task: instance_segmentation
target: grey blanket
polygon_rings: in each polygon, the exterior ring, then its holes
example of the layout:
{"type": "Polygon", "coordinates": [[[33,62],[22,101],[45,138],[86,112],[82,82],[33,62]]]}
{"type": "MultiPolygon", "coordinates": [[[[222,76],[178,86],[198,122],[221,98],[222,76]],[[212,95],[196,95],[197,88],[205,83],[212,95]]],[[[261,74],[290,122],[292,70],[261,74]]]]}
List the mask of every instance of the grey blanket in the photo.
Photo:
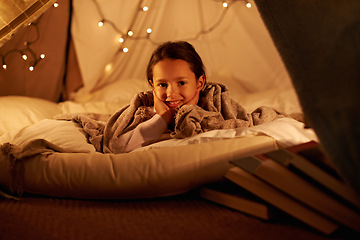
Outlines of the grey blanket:
{"type": "MultiPolygon", "coordinates": [[[[215,83],[208,83],[200,93],[198,105],[183,105],[177,112],[175,118],[175,127],[170,133],[171,138],[183,138],[190,137],[203,132],[218,129],[227,129],[253,126],[268,122],[285,115],[272,108],[263,106],[258,108],[251,113],[247,113],[244,108],[230,97],[228,89],[224,85],[215,83]]],[[[89,142],[93,144],[97,151],[105,153],[124,153],[124,147],[119,145],[118,138],[123,134],[134,129],[139,124],[150,119],[154,115],[153,108],[153,95],[151,91],[138,93],[132,100],[129,105],[121,109],[111,116],[107,116],[98,114],[79,114],[56,117],[59,119],[73,120],[81,124],[89,142]]]]}

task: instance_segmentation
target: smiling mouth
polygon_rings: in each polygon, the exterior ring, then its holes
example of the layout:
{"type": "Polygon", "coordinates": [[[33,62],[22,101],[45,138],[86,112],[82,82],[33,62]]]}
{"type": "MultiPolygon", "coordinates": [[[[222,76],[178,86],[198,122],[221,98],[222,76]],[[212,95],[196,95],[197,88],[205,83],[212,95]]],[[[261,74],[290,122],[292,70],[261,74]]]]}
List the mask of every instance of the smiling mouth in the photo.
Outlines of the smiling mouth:
{"type": "Polygon", "coordinates": [[[176,108],[180,107],[182,105],[182,101],[178,100],[180,101],[166,101],[166,103],[168,107],[173,109],[176,108]]]}

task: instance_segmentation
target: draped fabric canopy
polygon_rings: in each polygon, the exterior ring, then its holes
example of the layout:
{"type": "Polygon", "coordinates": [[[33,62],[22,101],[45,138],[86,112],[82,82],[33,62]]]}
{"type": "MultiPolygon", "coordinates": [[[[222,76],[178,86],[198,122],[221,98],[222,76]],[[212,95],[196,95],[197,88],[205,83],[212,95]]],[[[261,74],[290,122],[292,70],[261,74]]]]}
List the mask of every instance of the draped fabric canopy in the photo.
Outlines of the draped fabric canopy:
{"type": "Polygon", "coordinates": [[[8,41],[15,32],[21,27],[32,22],[38,18],[42,14],[56,1],[54,0],[1,0],[0,3],[0,47],[8,41]]]}
{"type": "Polygon", "coordinates": [[[71,31],[84,85],[79,94],[89,93],[117,81],[142,81],[146,82],[145,73],[146,66],[152,52],[160,43],[167,41],[186,40],[193,44],[205,63],[209,81],[219,81],[225,83],[241,85],[246,92],[254,92],[272,88],[287,88],[292,86],[286,70],[261,18],[253,1],[228,1],[227,7],[223,7],[223,1],[209,0],[174,0],[170,1],[162,0],[141,0],[137,1],[129,0],[109,0],[105,1],[93,0],[73,0],[73,14],[71,31]],[[245,3],[251,3],[251,8],[246,7],[245,3]],[[128,31],[133,32],[132,36],[127,35],[128,31]],[[151,28],[151,33],[146,32],[151,28]],[[118,41],[121,37],[123,42],[118,41]]]}
{"type": "Polygon", "coordinates": [[[64,76],[66,65],[66,48],[68,37],[69,15],[70,17],[69,8],[70,4],[69,0],[56,0],[57,5],[54,0],[0,0],[0,70],[0,96],[17,95],[35,97],[50,100],[56,102],[60,100],[63,89],[64,76]]]}
{"type": "Polygon", "coordinates": [[[185,40],[193,44],[205,63],[208,81],[220,82],[239,92],[251,93],[269,89],[286,89],[292,86],[289,76],[268,32],[260,16],[253,0],[228,0],[225,8],[224,1],[214,0],[85,0],[57,0],[58,7],[49,9],[35,21],[36,16],[47,9],[39,7],[41,2],[50,5],[55,0],[16,0],[10,1],[0,0],[1,21],[5,22],[3,12],[12,15],[2,27],[2,33],[16,20],[19,26],[26,26],[28,22],[36,23],[19,31],[0,48],[0,59],[4,69],[0,69],[0,95],[20,95],[44,98],[53,101],[68,99],[63,93],[70,94],[72,100],[86,99],[85,95],[116,83],[123,83],[128,87],[135,86],[148,87],[145,77],[146,66],[152,52],[160,44],[166,41],[185,40]],[[69,26],[71,31],[70,54],[66,55],[69,37],[67,33],[70,10],[72,18],[69,26]],[[45,58],[30,71],[31,64],[38,62],[41,53],[45,53],[45,58]],[[30,57],[26,62],[21,55],[26,52],[30,57]],[[11,11],[19,5],[21,10],[11,11]],[[31,48],[23,45],[31,42],[31,48]],[[127,36],[130,29],[134,35],[127,36]],[[246,3],[251,3],[251,8],[246,7],[246,3]],[[82,81],[83,87],[78,91],[82,81]],[[68,90],[69,84],[74,86],[68,90]],[[27,13],[29,18],[23,18],[27,13]],[[103,24],[100,28],[99,23],[103,24]]]}

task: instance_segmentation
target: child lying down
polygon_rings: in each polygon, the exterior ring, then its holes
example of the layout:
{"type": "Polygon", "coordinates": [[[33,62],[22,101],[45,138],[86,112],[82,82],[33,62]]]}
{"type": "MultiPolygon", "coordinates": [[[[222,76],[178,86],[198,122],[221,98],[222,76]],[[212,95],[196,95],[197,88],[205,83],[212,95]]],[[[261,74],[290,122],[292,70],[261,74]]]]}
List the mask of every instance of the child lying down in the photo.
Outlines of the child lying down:
{"type": "Polygon", "coordinates": [[[169,133],[171,138],[186,138],[204,132],[217,129],[225,129],[254,126],[285,116],[274,109],[269,107],[259,107],[249,115],[244,108],[230,97],[228,89],[224,85],[215,83],[206,83],[206,77],[205,68],[201,58],[190,43],[182,41],[176,42],[167,42],[159,46],[152,54],[146,72],[148,81],[154,90],[137,94],[132,100],[129,105],[121,109],[110,117],[107,121],[100,121],[99,115],[92,115],[80,114],[69,117],[62,116],[58,119],[72,120],[81,124],[90,143],[94,145],[97,151],[105,153],[122,153],[129,152],[160,140],[164,133],[169,133]]]}

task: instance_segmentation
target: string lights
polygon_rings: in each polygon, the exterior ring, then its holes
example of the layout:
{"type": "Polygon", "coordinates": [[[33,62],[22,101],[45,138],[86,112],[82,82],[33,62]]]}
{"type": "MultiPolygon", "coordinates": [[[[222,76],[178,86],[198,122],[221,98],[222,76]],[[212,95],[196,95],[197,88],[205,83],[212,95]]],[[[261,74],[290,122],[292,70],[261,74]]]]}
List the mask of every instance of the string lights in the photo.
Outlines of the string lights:
{"type": "MultiPolygon", "coordinates": [[[[127,39],[137,40],[144,39],[148,40],[150,42],[155,45],[159,45],[161,43],[154,41],[151,37],[152,32],[153,34],[153,29],[150,27],[147,28],[145,33],[136,33],[132,30],[135,22],[141,12],[147,12],[151,10],[149,6],[143,5],[144,0],[140,0],[138,6],[138,12],[134,15],[127,32],[124,32],[119,29],[114,22],[106,18],[102,11],[100,6],[97,0],[92,0],[96,8],[100,18],[98,26],[103,28],[104,24],[109,24],[113,29],[116,33],[117,36],[120,36],[118,40],[120,44],[119,50],[117,52],[121,52],[125,53],[129,52],[129,48],[125,47],[127,39]]],[[[247,8],[251,8],[251,3],[246,0],[230,0],[226,1],[222,0],[213,0],[220,2],[224,10],[220,16],[214,24],[207,29],[201,31],[197,33],[194,37],[183,39],[187,41],[196,40],[202,35],[207,34],[211,32],[220,25],[224,18],[228,10],[231,5],[237,2],[244,2],[247,8]]]]}
{"type": "MultiPolygon", "coordinates": [[[[125,32],[121,31],[114,22],[106,18],[102,11],[100,6],[97,0],[92,0],[100,17],[100,19],[98,23],[98,27],[102,28],[105,24],[109,24],[118,36],[119,36],[117,40],[119,42],[120,46],[117,52],[127,53],[131,50],[126,46],[127,39],[137,40],[144,39],[150,42],[155,45],[159,45],[161,43],[155,41],[150,37],[153,32],[153,28],[149,27],[142,33],[134,32],[133,28],[135,23],[141,12],[145,13],[151,10],[149,6],[143,4],[144,0],[140,0],[137,8],[138,10],[131,20],[127,31],[125,32]]],[[[38,41],[40,36],[39,29],[37,25],[41,18],[41,16],[36,23],[34,22],[28,25],[35,28],[36,35],[36,39],[32,41],[28,41],[24,42],[24,47],[21,49],[14,49],[9,51],[3,55],[0,55],[1,62],[3,70],[6,70],[8,67],[6,63],[6,59],[10,54],[15,53],[20,54],[24,61],[29,61],[29,71],[34,71],[37,64],[45,58],[44,52],[38,55],[32,50],[31,46],[38,41]]],[[[230,0],[226,1],[222,0],[212,0],[219,2],[223,8],[223,12],[222,13],[214,24],[208,28],[199,32],[194,36],[190,38],[182,39],[187,41],[196,40],[202,35],[207,34],[211,32],[220,25],[224,18],[227,12],[231,5],[237,2],[244,2],[247,8],[251,8],[251,3],[246,0],[230,0]]],[[[56,9],[59,5],[56,1],[52,6],[56,9]]]]}
{"type": "MultiPolygon", "coordinates": [[[[28,69],[30,72],[34,71],[37,64],[45,58],[45,54],[43,53],[39,54],[35,53],[33,49],[32,50],[32,45],[36,43],[39,40],[40,36],[38,24],[42,17],[41,15],[37,20],[37,21],[31,23],[26,27],[30,27],[34,28],[35,32],[35,39],[32,41],[25,41],[23,45],[24,45],[24,47],[20,49],[14,49],[10,50],[3,55],[1,53],[0,57],[3,70],[7,70],[8,66],[6,62],[6,58],[11,54],[16,53],[14,54],[19,54],[24,61],[28,61],[29,65],[28,69]]],[[[56,1],[53,5],[54,8],[57,8],[59,5],[56,1]]]]}

